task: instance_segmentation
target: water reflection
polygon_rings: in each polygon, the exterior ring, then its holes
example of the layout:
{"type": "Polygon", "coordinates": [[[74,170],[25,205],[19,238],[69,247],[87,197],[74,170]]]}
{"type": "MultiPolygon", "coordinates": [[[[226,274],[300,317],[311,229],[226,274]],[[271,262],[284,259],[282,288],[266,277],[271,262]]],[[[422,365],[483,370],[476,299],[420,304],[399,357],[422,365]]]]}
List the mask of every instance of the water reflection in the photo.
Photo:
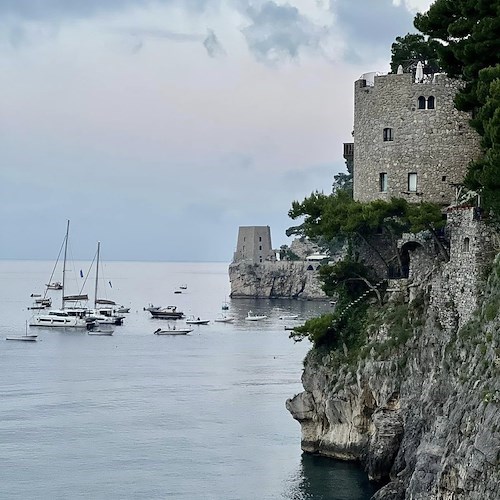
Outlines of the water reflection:
{"type": "Polygon", "coordinates": [[[308,454],[302,454],[300,467],[290,480],[285,491],[282,496],[283,499],[292,500],[369,500],[376,491],[376,486],[370,483],[366,475],[358,465],[308,454]]]}

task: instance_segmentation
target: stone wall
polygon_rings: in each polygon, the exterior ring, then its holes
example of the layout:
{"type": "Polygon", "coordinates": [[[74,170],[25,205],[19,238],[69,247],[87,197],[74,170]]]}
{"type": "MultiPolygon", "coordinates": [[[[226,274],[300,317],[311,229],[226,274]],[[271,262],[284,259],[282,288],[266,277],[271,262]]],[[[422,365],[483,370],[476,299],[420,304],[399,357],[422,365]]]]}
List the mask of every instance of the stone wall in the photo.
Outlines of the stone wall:
{"type": "Polygon", "coordinates": [[[366,202],[376,199],[388,200],[392,197],[404,198],[411,202],[431,201],[446,205],[455,199],[454,185],[462,182],[468,163],[479,154],[479,136],[468,125],[469,115],[454,109],[453,98],[459,87],[458,81],[447,78],[443,75],[437,75],[432,82],[413,83],[412,75],[408,73],[399,75],[393,74],[375,77],[373,86],[366,86],[366,80],[355,81],[354,132],[354,198],[359,201],[366,202]],[[432,96],[435,100],[435,109],[418,109],[418,97],[427,99],[432,96]],[[408,177],[411,172],[417,174],[416,192],[409,192],[408,177]],[[387,188],[385,192],[380,191],[380,173],[387,173],[387,188]],[[384,141],[384,129],[391,129],[392,140],[384,141]]]}

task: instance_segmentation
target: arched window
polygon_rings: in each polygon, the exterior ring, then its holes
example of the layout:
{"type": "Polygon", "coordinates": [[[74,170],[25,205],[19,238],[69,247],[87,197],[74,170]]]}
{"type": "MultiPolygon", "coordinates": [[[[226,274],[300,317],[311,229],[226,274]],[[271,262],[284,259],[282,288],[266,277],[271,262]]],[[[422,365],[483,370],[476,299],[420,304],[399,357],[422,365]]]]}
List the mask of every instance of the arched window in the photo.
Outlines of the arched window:
{"type": "Polygon", "coordinates": [[[383,141],[393,141],[393,132],[392,128],[384,128],[383,131],[383,141]]]}
{"type": "Polygon", "coordinates": [[[424,96],[420,96],[419,98],[418,96],[418,109],[425,109],[426,107],[426,100],[424,96]]]}
{"type": "Polygon", "coordinates": [[[470,250],[470,239],[467,237],[465,237],[463,241],[463,252],[469,252],[470,250]]]}
{"type": "Polygon", "coordinates": [[[435,97],[433,96],[429,96],[427,100],[427,109],[435,109],[435,97]]]}

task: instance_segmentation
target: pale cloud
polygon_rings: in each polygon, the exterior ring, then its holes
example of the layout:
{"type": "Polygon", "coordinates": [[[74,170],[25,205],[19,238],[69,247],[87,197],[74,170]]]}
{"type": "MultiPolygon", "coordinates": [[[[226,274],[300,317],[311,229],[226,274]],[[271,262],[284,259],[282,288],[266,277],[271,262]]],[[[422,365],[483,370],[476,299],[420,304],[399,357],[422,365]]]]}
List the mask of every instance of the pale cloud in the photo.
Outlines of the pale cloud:
{"type": "Polygon", "coordinates": [[[378,70],[389,61],[391,36],[403,35],[412,29],[412,13],[381,0],[364,2],[365,14],[359,0],[291,0],[287,1],[247,0],[134,0],[0,1],[0,34],[5,42],[0,53],[2,76],[0,83],[0,233],[3,237],[0,258],[53,258],[54,243],[46,234],[58,236],[67,217],[80,235],[76,256],[83,259],[93,254],[96,238],[102,239],[110,259],[189,259],[230,260],[238,225],[271,225],[275,246],[288,242],[283,231],[293,222],[286,217],[293,199],[302,199],[316,189],[330,191],[334,173],[344,169],[342,143],[352,140],[353,82],[365,71],[378,70]],[[387,33],[378,32],[373,21],[381,23],[387,33]]]}

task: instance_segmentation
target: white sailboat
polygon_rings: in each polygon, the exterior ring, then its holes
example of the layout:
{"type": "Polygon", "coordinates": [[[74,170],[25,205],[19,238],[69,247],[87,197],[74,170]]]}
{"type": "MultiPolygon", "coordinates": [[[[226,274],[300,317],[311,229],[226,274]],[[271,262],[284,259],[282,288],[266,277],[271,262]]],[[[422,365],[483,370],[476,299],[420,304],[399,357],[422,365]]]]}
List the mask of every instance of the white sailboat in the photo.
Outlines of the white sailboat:
{"type": "MultiPolygon", "coordinates": [[[[116,306],[115,301],[104,299],[98,299],[99,270],[100,264],[100,242],[97,242],[96,263],[95,283],[94,294],[94,308],[89,313],[89,318],[94,320],[94,323],[89,324],[89,329],[94,330],[98,333],[99,328],[94,328],[103,325],[121,325],[125,316],[117,314],[115,310],[112,306],[116,306]]],[[[104,333],[109,332],[108,328],[104,333]]]]}
{"type": "Polygon", "coordinates": [[[75,302],[88,299],[87,295],[79,295],[65,296],[66,264],[70,221],[68,219],[64,242],[64,251],[61,290],[62,296],[61,305],[61,309],[52,309],[47,312],[35,315],[30,319],[29,326],[38,327],[46,327],[51,328],[55,327],[62,328],[87,328],[86,313],[86,309],[77,307],[68,308],[64,307],[66,302],[75,302]]]}
{"type": "Polygon", "coordinates": [[[28,325],[26,321],[25,334],[21,336],[12,336],[6,337],[6,340],[23,341],[37,341],[37,339],[38,335],[34,334],[28,334],[28,325]]]}

